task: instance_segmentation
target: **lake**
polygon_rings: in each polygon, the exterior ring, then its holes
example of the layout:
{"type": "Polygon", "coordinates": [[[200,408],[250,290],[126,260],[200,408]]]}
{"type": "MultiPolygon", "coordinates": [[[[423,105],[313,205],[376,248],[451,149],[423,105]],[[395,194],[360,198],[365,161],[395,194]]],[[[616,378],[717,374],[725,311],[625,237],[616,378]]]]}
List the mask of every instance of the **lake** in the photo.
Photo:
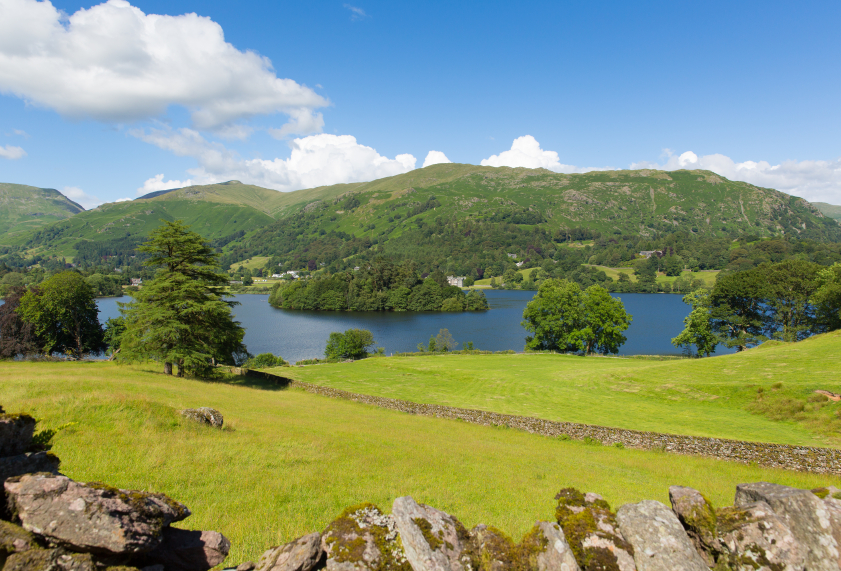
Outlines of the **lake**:
{"type": "MultiPolygon", "coordinates": [[[[371,312],[319,312],[276,309],[268,304],[268,295],[238,295],[234,297],[241,305],[234,308],[235,317],[246,328],[245,343],[252,354],[270,352],[292,362],[307,358],[322,357],[329,333],[354,328],[370,329],[379,346],[384,347],[387,353],[415,351],[418,343],[425,343],[442,328],[448,329],[461,348],[463,342],[472,341],[476,349],[497,351],[508,350],[523,351],[527,333],[521,326],[523,309],[536,292],[511,290],[485,290],[491,310],[481,312],[447,313],[371,312]]],[[[683,320],[691,309],[678,294],[613,294],[622,300],[633,321],[625,334],[628,340],[619,350],[622,355],[655,354],[679,354],[678,350],[669,341],[683,330],[683,320]]],[[[125,298],[99,298],[100,322],[119,315],[117,301],[129,301],[125,298]]],[[[733,352],[724,347],[719,347],[717,354],[733,352]]]]}

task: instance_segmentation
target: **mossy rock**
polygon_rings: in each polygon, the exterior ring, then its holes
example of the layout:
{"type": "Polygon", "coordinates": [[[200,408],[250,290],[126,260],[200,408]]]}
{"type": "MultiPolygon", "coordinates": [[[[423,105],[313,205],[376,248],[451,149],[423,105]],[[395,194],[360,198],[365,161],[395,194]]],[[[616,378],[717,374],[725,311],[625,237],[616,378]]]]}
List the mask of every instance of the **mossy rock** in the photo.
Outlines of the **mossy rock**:
{"type": "Polygon", "coordinates": [[[411,571],[411,567],[405,557],[399,535],[396,530],[392,517],[384,514],[377,506],[369,503],[363,503],[348,508],[328,526],[322,535],[322,547],[327,556],[327,569],[348,570],[353,569],[379,571],[393,570],[398,571],[411,571]]]}
{"type": "Polygon", "coordinates": [[[563,531],[577,562],[584,571],[622,571],[615,551],[620,550],[626,552],[632,560],[634,551],[632,546],[619,534],[614,512],[610,511],[609,504],[602,499],[588,501],[585,494],[573,488],[564,488],[555,496],[559,503],[556,509],[556,518],[563,531]]]}

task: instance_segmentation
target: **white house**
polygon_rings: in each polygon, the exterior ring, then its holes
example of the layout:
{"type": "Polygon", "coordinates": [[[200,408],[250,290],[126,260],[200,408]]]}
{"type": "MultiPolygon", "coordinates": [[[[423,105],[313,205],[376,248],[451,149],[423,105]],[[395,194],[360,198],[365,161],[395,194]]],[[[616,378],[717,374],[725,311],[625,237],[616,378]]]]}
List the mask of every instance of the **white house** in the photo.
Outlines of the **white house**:
{"type": "Polygon", "coordinates": [[[465,278],[464,276],[455,277],[453,276],[447,276],[446,278],[449,285],[459,287],[464,287],[463,283],[465,278]]]}

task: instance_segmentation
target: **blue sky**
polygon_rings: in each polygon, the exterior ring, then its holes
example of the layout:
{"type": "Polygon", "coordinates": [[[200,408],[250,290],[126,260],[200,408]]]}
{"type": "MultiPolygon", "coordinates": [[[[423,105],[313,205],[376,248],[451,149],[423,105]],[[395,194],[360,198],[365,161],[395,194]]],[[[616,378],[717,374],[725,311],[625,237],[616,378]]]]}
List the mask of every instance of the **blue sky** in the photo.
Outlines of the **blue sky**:
{"type": "Polygon", "coordinates": [[[726,176],[841,205],[841,111],[839,107],[841,2],[366,2],[212,2],[113,0],[107,4],[60,1],[0,0],[0,181],[58,188],[87,207],[157,189],[233,178],[281,190],[389,176],[421,166],[430,159],[477,164],[542,167],[561,172],[579,172],[596,168],[708,168],[726,176]]]}

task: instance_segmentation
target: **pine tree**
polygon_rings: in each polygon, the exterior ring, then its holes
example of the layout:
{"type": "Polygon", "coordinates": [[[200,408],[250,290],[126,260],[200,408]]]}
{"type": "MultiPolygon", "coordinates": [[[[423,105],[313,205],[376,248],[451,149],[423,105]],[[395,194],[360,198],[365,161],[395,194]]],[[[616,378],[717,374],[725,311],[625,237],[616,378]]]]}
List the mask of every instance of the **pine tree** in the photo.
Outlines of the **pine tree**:
{"type": "Polygon", "coordinates": [[[172,365],[177,364],[179,377],[188,371],[201,376],[206,374],[215,362],[237,364],[248,355],[242,341],[245,331],[233,318],[230,309],[238,303],[223,299],[223,286],[228,278],[218,272],[217,255],[199,234],[191,231],[181,221],[167,222],[151,234],[149,240],[137,249],[151,255],[144,264],[159,268],[154,279],[144,285],[134,296],[134,300],[121,308],[125,318],[125,330],[120,339],[121,358],[129,360],[153,359],[163,362],[165,374],[172,374],[172,365]]]}

